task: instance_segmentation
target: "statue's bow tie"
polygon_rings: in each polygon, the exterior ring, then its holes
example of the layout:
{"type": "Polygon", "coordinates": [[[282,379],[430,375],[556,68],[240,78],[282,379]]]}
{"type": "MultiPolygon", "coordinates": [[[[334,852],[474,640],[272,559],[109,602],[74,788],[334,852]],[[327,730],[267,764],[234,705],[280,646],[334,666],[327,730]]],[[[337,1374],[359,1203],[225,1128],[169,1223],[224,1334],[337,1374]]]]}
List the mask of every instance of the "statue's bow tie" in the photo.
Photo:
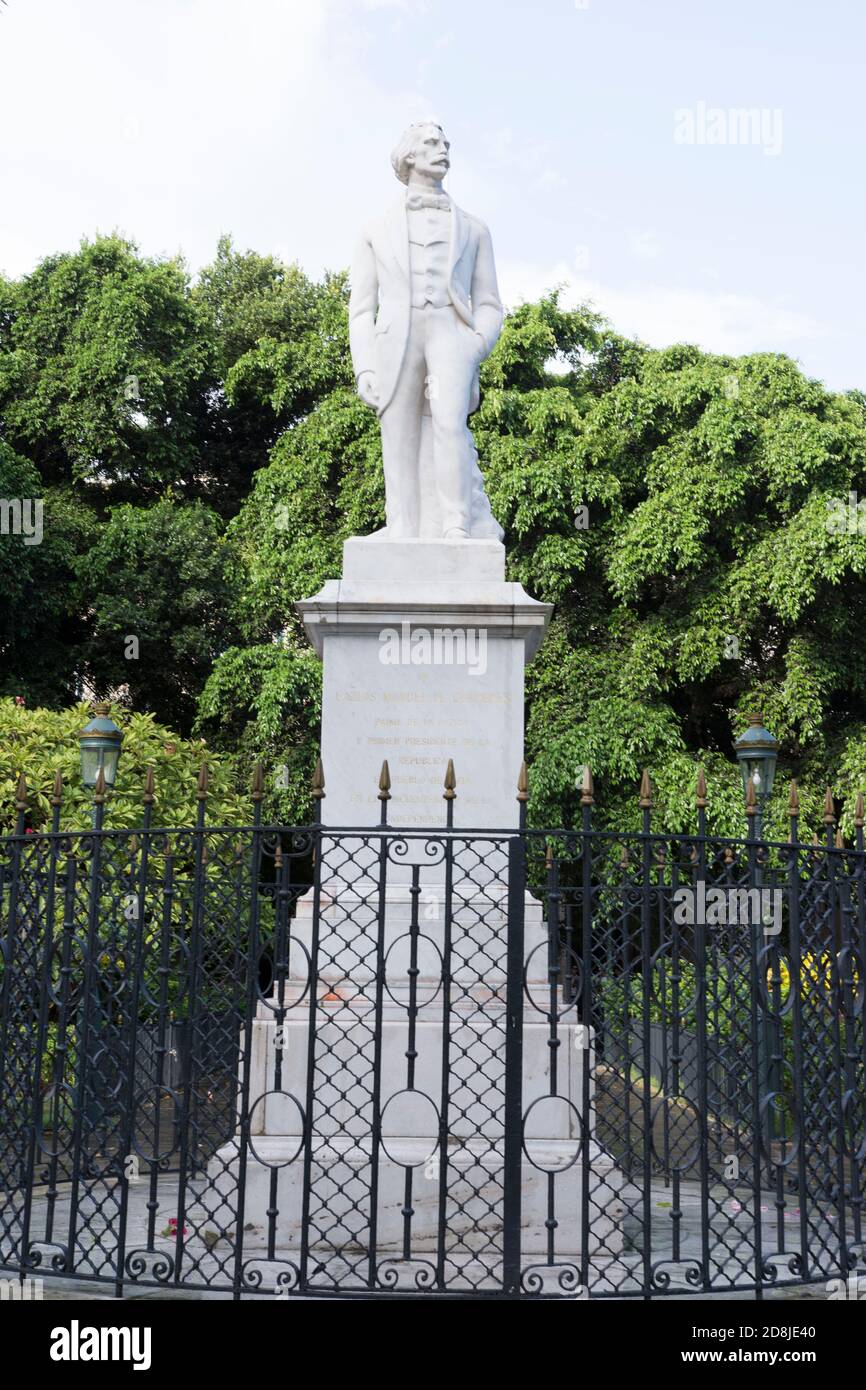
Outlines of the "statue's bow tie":
{"type": "Polygon", "coordinates": [[[448,196],[431,193],[412,193],[407,195],[406,204],[408,210],[420,210],[426,208],[438,209],[449,212],[451,204],[448,196]]]}

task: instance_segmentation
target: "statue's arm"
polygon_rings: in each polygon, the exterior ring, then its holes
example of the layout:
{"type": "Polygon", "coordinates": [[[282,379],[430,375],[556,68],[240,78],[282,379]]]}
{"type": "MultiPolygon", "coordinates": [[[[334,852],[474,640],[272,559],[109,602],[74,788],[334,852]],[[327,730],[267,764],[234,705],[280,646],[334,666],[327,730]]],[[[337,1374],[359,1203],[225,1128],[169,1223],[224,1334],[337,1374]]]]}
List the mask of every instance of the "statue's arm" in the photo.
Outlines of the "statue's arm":
{"type": "Polygon", "coordinates": [[[365,232],[357,248],[352,268],[349,307],[349,325],[350,349],[356,381],[365,373],[374,371],[374,327],[378,301],[378,282],[375,257],[370,236],[365,232]]]}
{"type": "Polygon", "coordinates": [[[484,340],[485,356],[491,352],[501,332],[504,310],[499,294],[491,235],[487,227],[481,224],[478,249],[475,262],[471,287],[472,311],[476,330],[484,340]]]}

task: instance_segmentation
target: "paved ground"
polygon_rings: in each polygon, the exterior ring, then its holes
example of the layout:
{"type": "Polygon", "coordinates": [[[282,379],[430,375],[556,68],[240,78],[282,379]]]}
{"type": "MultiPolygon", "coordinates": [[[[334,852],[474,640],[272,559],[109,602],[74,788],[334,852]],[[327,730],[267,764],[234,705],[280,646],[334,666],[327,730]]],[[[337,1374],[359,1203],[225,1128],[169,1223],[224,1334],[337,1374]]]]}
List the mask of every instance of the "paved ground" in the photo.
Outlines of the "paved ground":
{"type": "MultiPolygon", "coordinates": [[[[691,1293],[685,1275],[701,1252],[701,1203],[698,1185],[682,1183],[680,1198],[680,1262],[673,1264],[673,1192],[660,1182],[651,1189],[652,1261],[669,1275],[671,1292],[664,1298],[752,1301],[754,1295],[746,1288],[723,1293],[724,1284],[743,1283],[755,1260],[751,1249],[752,1219],[747,1209],[721,1191],[714,1193],[711,1256],[714,1282],[720,1289],[711,1295],[691,1293]]],[[[212,1217],[223,1215],[222,1229],[229,1227],[223,1213],[208,1212],[192,1203],[183,1245],[183,1275],[201,1288],[147,1287],[129,1279],[124,1284],[124,1299],[140,1301],[174,1299],[231,1299],[230,1288],[212,1292],[205,1285],[216,1282],[230,1285],[234,1269],[232,1233],[221,1237],[212,1217]]],[[[96,1188],[84,1201],[82,1213],[86,1220],[75,1243],[78,1270],[98,1276],[100,1283],[43,1275],[43,1297],[56,1300],[113,1299],[113,1261],[118,1217],[111,1187],[96,1188]]],[[[626,1211],[621,1223],[622,1247],[616,1256],[595,1261],[590,1284],[592,1294],[639,1294],[642,1271],[642,1207],[636,1189],[625,1189],[626,1211]]],[[[775,1259],[784,1276],[786,1262],[799,1247],[799,1216],[793,1206],[785,1218],[785,1259],[776,1253],[773,1194],[764,1194],[765,1221],[774,1223],[765,1232],[764,1255],[775,1259]]],[[[149,1185],[142,1183],[131,1190],[126,1251],[142,1251],[147,1244],[149,1185]]],[[[165,1218],[158,1215],[154,1251],[140,1255],[139,1276],[146,1277],[175,1255],[178,1243],[165,1218]]],[[[70,1214],[69,1191],[61,1189],[54,1204],[53,1225],[54,1243],[43,1246],[44,1264],[68,1237],[70,1214]]],[[[815,1285],[764,1290],[765,1300],[827,1299],[826,1279],[835,1275],[828,1252],[827,1274],[815,1285]]],[[[831,1214],[813,1210],[810,1214],[810,1248],[834,1251],[836,1239],[831,1214]]],[[[249,1249],[269,1293],[244,1295],[251,1300],[278,1297],[276,1277],[286,1264],[270,1263],[249,1249]]],[[[44,1190],[35,1196],[31,1219],[32,1240],[46,1234],[47,1207],[44,1190]]],[[[160,1212],[171,1212],[177,1202],[177,1175],[165,1174],[159,1184],[160,1212]]]]}

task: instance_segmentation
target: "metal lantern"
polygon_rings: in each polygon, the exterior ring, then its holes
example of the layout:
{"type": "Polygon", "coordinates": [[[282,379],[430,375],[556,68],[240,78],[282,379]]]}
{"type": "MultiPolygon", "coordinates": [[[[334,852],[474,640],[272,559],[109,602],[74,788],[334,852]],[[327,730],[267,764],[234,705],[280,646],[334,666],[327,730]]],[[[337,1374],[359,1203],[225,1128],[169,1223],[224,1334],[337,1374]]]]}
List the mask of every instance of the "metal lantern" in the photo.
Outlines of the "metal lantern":
{"type": "Polygon", "coordinates": [[[777,762],[779,743],[763,725],[761,713],[754,713],[749,716],[749,726],[735,742],[734,746],[742,777],[744,792],[748,793],[748,786],[751,781],[754,788],[756,802],[762,809],[771,795],[777,762]]]}
{"type": "Polygon", "coordinates": [[[95,788],[100,768],[103,772],[105,785],[110,788],[114,785],[123,735],[121,731],[109,716],[110,705],[106,701],[94,704],[94,718],[89,721],[79,737],[82,781],[87,788],[95,788]]]}

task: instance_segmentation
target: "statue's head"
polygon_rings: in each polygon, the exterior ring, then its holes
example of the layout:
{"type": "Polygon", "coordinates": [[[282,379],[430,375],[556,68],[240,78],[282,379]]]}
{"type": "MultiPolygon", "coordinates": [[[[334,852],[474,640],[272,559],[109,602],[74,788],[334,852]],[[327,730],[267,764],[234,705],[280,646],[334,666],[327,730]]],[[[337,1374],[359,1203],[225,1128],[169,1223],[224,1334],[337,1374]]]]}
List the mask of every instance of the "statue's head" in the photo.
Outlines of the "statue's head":
{"type": "Polygon", "coordinates": [[[450,145],[440,125],[430,119],[411,124],[405,131],[392,152],[391,161],[397,178],[404,184],[408,184],[413,169],[418,173],[439,181],[447,174],[450,165],[449,154],[450,145]]]}

